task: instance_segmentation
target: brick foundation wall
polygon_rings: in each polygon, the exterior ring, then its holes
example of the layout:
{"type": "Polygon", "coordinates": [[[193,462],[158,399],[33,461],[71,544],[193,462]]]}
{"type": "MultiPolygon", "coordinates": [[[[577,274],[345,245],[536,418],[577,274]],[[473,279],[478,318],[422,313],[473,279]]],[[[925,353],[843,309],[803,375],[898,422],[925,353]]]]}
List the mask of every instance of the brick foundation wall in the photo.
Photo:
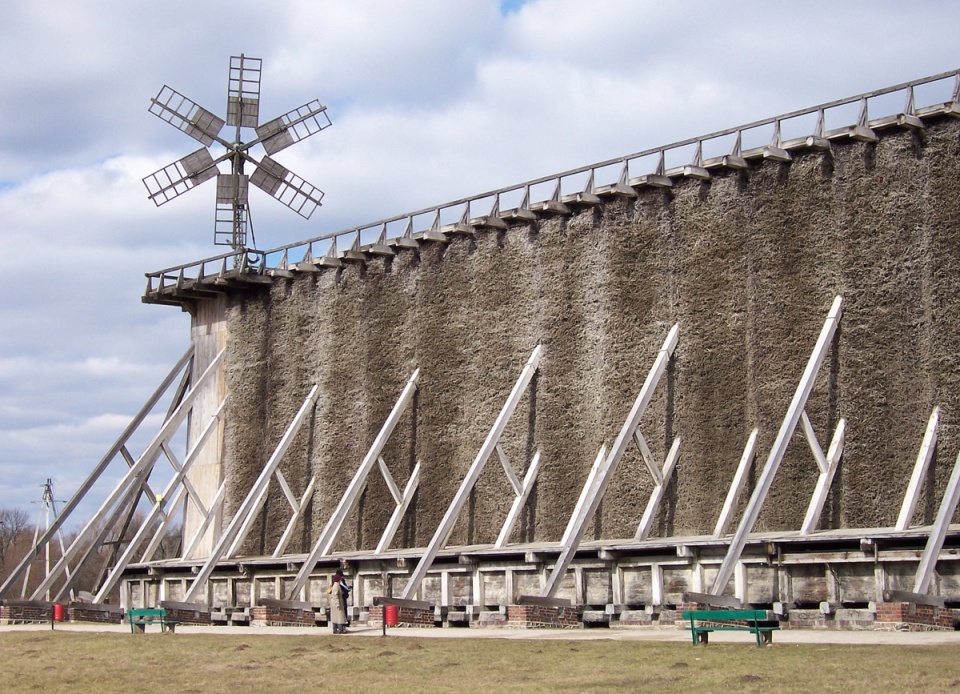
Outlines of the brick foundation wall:
{"type": "Polygon", "coordinates": [[[891,629],[913,631],[944,630],[953,630],[954,618],[953,610],[929,605],[913,604],[905,602],[884,602],[876,604],[876,617],[874,627],[878,629],[891,629]]]}
{"type": "Polygon", "coordinates": [[[275,606],[257,606],[250,609],[250,626],[294,626],[311,627],[316,626],[316,617],[313,609],[305,609],[275,606]]]}
{"type": "Polygon", "coordinates": [[[209,609],[204,605],[199,604],[195,605],[169,601],[161,601],[158,606],[166,610],[166,618],[172,621],[177,621],[182,624],[211,625],[211,614],[209,609]]]}
{"type": "Polygon", "coordinates": [[[684,619],[682,615],[684,611],[692,610],[709,609],[708,606],[695,603],[683,603],[676,605],[675,611],[662,610],[660,618],[660,625],[669,625],[671,615],[673,618],[673,624],[678,628],[682,629],[689,626],[689,619],[684,619]]]}
{"type": "Polygon", "coordinates": [[[5,601],[0,607],[0,625],[6,625],[28,623],[50,622],[52,618],[52,603],[48,603],[32,601],[5,601]]]}
{"type": "Polygon", "coordinates": [[[434,612],[432,608],[428,609],[402,607],[398,607],[398,626],[417,627],[434,627],[435,623],[434,612]]]}
{"type": "Polygon", "coordinates": [[[66,613],[66,617],[69,622],[115,624],[119,624],[123,622],[125,617],[124,611],[120,608],[115,606],[86,603],[73,602],[68,605],[66,613]]]}
{"type": "Polygon", "coordinates": [[[516,628],[581,628],[579,609],[574,607],[557,607],[529,604],[527,605],[508,605],[506,626],[516,628]]]}

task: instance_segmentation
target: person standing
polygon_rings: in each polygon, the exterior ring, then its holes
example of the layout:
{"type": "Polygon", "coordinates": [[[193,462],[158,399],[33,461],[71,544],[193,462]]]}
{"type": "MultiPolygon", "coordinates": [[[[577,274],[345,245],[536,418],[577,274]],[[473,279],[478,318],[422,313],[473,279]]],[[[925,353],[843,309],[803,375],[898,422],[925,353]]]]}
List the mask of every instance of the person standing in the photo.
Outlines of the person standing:
{"type": "Polygon", "coordinates": [[[334,575],[331,584],[328,588],[330,615],[330,621],[333,627],[333,634],[339,634],[347,633],[346,627],[348,623],[347,616],[347,600],[350,590],[346,582],[342,571],[338,569],[334,575]]]}

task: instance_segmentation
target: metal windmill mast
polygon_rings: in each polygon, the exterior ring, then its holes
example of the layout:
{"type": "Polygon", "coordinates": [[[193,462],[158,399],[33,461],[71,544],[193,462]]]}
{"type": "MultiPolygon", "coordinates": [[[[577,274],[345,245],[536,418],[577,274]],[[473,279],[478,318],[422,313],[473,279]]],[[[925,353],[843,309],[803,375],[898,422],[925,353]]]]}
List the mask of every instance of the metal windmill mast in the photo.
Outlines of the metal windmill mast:
{"type": "MultiPolygon", "coordinates": [[[[52,479],[48,478],[43,486],[44,491],[40,502],[31,502],[41,504],[38,521],[35,528],[33,547],[37,547],[37,540],[42,525],[44,531],[51,527],[51,512],[53,522],[57,519],[58,513],[54,496],[52,479]]],[[[51,565],[50,544],[46,542],[44,556],[45,578],[49,577],[51,565]]],[[[21,593],[21,598],[25,598],[30,574],[30,567],[28,566],[23,582],[21,593]]],[[[59,542],[61,557],[65,551],[64,541],[62,531],[58,528],[57,535],[59,542]]],[[[46,594],[46,600],[50,601],[50,590],[46,594]]],[[[67,570],[67,580],[71,577],[67,570]]],[[[69,592],[73,597],[73,589],[69,592]]]]}
{"type": "Polygon", "coordinates": [[[165,85],[147,110],[202,143],[203,147],[168,165],[143,179],[151,200],[160,206],[209,179],[217,177],[216,208],[214,244],[232,247],[239,255],[248,249],[247,236],[253,232],[248,201],[248,184],[253,184],[307,219],[321,203],[323,192],[281,165],[270,156],[332,125],[323,105],[315,100],[263,124],[259,123],[260,88],[262,60],[241,55],[230,58],[226,121],[165,85]],[[221,138],[221,132],[226,125],[234,126],[233,142],[221,138]],[[267,153],[258,161],[249,151],[258,144],[267,153]],[[255,130],[255,138],[244,143],[242,131],[245,127],[255,130]],[[215,158],[209,148],[216,142],[227,151],[215,158]],[[229,161],[230,173],[222,174],[217,166],[229,161]],[[249,177],[244,172],[246,162],[256,166],[249,177]]]}

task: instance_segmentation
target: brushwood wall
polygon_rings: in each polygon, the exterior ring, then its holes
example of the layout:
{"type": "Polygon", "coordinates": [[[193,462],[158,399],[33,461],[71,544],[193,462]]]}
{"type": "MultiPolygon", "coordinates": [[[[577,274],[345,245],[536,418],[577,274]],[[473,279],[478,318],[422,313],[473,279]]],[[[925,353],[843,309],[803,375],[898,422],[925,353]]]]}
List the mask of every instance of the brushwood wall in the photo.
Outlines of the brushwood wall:
{"type": "MultiPolygon", "coordinates": [[[[315,474],[318,481],[310,509],[287,551],[309,551],[414,369],[420,368],[419,389],[383,454],[401,488],[418,460],[422,467],[420,488],[393,546],[426,546],[533,349],[544,345],[542,365],[503,435],[503,448],[521,476],[536,449],[542,453],[541,474],[511,541],[559,541],[599,447],[614,440],[671,325],[680,323],[679,346],[640,428],[661,462],[674,437],[681,437],[679,464],[655,523],[653,536],[710,534],[751,429],[758,427],[757,471],[766,458],[835,294],[844,296],[844,316],[806,409],[825,450],[840,417],[848,420],[844,454],[820,527],[886,527],[893,526],[932,407],[942,406],[939,445],[914,522],[932,522],[960,443],[960,121],[943,118],[921,131],[885,130],[877,144],[835,140],[832,151],[796,153],[791,163],[753,162],[747,171],[716,170],[711,181],[677,180],[671,190],[641,188],[636,198],[615,198],[562,215],[433,243],[337,268],[302,273],[226,297],[228,400],[223,459],[229,517],[241,502],[314,384],[319,384],[319,399],[280,467],[297,496],[315,474]]],[[[756,530],[799,529],[817,477],[817,466],[802,432],[795,433],[756,530]]],[[[635,447],[626,454],[586,538],[624,538],[633,536],[653,483],[635,447]]],[[[489,462],[450,539],[451,546],[494,542],[514,496],[496,457],[489,462]]],[[[374,548],[394,508],[392,497],[375,468],[363,497],[338,542],[338,551],[374,548]]],[[[247,540],[246,553],[271,553],[290,518],[289,505],[275,484],[258,526],[247,540]]]]}

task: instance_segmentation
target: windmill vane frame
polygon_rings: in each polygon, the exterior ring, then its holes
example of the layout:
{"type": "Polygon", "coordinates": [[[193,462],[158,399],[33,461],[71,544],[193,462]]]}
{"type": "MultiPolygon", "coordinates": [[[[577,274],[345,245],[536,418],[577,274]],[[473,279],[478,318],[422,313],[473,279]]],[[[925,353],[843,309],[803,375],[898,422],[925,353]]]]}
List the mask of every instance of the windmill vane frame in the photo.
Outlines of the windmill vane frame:
{"type": "Polygon", "coordinates": [[[143,178],[149,197],[158,207],[212,178],[217,178],[214,244],[229,246],[239,253],[248,250],[247,235],[254,237],[248,199],[249,184],[256,186],[307,220],[322,203],[323,191],[292,172],[270,156],[332,125],[324,105],[315,99],[278,117],[261,124],[259,120],[260,89],[262,60],[241,54],[230,58],[226,120],[220,117],[165,84],[151,103],[148,111],[198,141],[205,146],[143,178]],[[247,142],[242,140],[242,128],[253,128],[257,137],[247,142]],[[267,153],[258,161],[249,151],[258,144],[267,153]],[[232,143],[220,135],[227,125],[235,128],[232,143]],[[209,148],[217,143],[224,147],[226,152],[215,158],[209,148]],[[230,174],[221,173],[219,163],[230,162],[230,174]],[[256,167],[249,176],[244,171],[247,162],[256,167]]]}

